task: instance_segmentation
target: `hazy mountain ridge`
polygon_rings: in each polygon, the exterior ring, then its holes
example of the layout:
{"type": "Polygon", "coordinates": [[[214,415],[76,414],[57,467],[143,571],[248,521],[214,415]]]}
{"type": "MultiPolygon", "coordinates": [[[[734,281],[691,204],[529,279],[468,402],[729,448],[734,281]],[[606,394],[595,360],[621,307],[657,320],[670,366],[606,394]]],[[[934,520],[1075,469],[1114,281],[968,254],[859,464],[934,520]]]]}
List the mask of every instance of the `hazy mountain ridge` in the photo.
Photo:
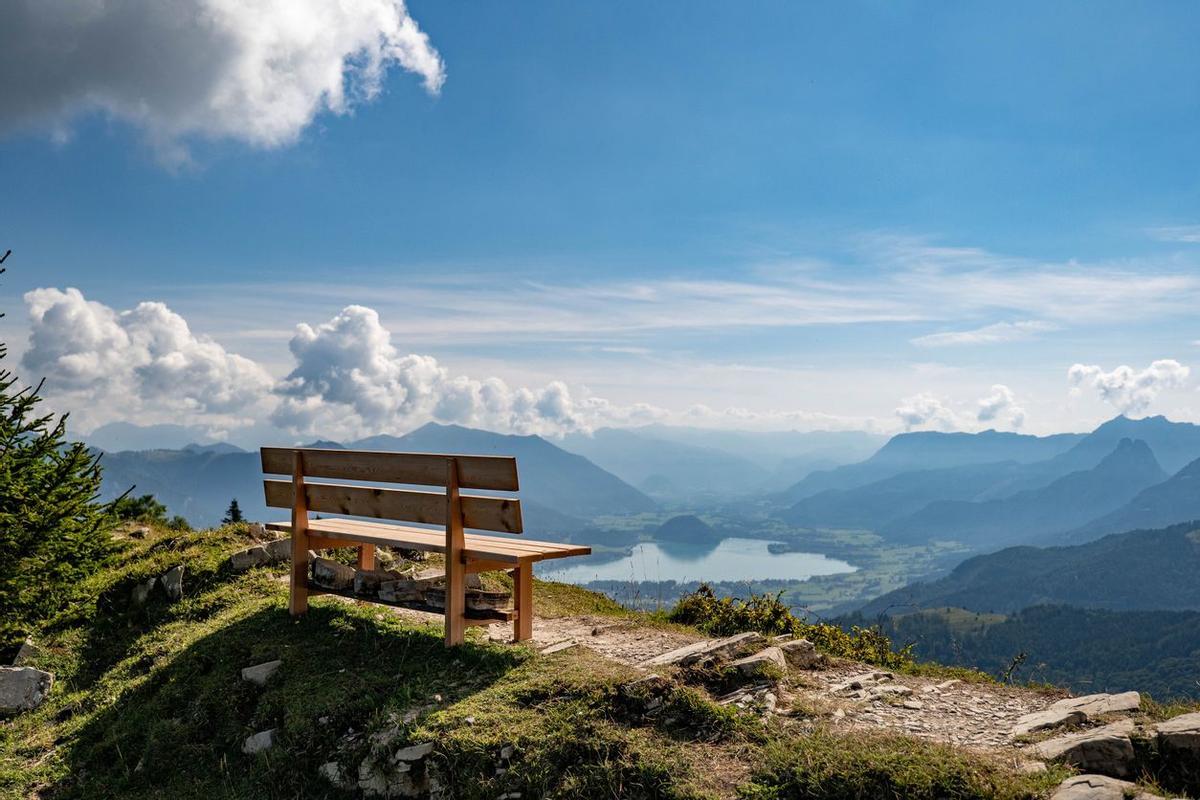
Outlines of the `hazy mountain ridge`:
{"type": "Polygon", "coordinates": [[[931,608],[954,607],[976,612],[1009,614],[1036,605],[1067,605],[1115,610],[1200,610],[1200,522],[1190,522],[1156,530],[1138,530],[1112,535],[1081,545],[1043,548],[1022,545],[967,559],[943,578],[926,583],[918,583],[884,595],[863,606],[860,611],[866,617],[931,608]]]}

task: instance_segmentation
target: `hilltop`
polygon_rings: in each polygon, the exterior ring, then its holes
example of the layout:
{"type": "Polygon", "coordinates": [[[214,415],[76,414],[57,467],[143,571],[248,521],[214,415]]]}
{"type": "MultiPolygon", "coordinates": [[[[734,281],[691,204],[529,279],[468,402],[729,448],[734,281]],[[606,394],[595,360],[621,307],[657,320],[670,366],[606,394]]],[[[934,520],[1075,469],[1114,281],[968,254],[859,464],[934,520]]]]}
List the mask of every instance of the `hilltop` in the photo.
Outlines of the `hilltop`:
{"type": "MultiPolygon", "coordinates": [[[[54,671],[58,679],[47,703],[0,726],[0,797],[353,797],[398,791],[466,798],[507,796],[680,798],[1045,797],[1068,773],[1058,766],[1029,772],[1027,744],[1005,732],[1023,715],[1049,708],[1061,693],[995,686],[972,674],[916,665],[872,640],[808,627],[819,647],[764,642],[754,633],[718,640],[694,627],[627,611],[604,598],[573,587],[536,582],[538,617],[531,646],[506,644],[506,630],[476,629],[463,649],[444,650],[436,616],[321,597],[299,623],[286,616],[283,564],[237,571],[229,557],[256,540],[250,527],[183,533],[152,528],[127,529],[109,565],[88,581],[86,601],[45,625],[24,663],[54,671]],[[184,567],[179,599],[135,589],[176,566],[184,567]],[[844,657],[849,651],[894,664],[882,669],[844,657]],[[691,667],[678,653],[712,653],[691,667]],[[746,651],[753,671],[730,661],[746,651]],[[964,725],[959,716],[969,709],[975,721],[964,725]]],[[[726,625],[736,618],[709,616],[702,603],[693,624],[726,625]]],[[[487,586],[504,587],[504,575],[486,575],[487,586]]]]}

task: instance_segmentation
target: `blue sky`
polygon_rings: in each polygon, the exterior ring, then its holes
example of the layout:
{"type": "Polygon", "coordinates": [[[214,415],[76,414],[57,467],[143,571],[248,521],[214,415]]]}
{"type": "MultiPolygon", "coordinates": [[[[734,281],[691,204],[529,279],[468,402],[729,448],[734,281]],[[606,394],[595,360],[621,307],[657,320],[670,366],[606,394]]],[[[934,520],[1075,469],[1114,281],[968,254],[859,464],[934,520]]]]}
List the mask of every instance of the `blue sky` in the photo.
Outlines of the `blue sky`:
{"type": "MultiPolygon", "coordinates": [[[[1119,411],[1197,418],[1195,301],[1200,300],[1199,12],[1193,4],[1059,3],[524,3],[410,2],[406,12],[429,40],[380,77],[377,94],[292,118],[276,98],[217,113],[191,62],[161,65],[163,77],[28,50],[1,63],[0,98],[19,111],[0,139],[0,244],[15,251],[3,289],[9,316],[0,330],[87,427],[117,418],[200,421],[224,431],[271,424],[295,432],[320,426],[402,429],[430,417],[554,433],[561,425],[630,424],[650,417],[723,426],[1083,429],[1119,411]],[[75,287],[101,318],[157,300],[187,322],[190,338],[116,379],[86,368],[55,385],[56,371],[104,362],[102,341],[48,328],[111,324],[64,313],[59,322],[21,314],[22,295],[34,289],[75,287]],[[232,379],[253,387],[242,400],[171,402],[160,360],[194,362],[223,393],[232,379]],[[478,388],[493,376],[532,397],[483,412],[478,388]],[[443,376],[415,386],[407,354],[435,358],[443,376]],[[400,391],[424,401],[355,403],[349,395],[400,391]],[[520,411],[560,396],[562,382],[572,413],[520,411]],[[333,324],[350,304],[377,312],[379,329],[353,314],[333,324]],[[297,355],[296,324],[312,325],[314,346],[297,355]],[[375,363],[374,374],[351,376],[355,357],[375,363]],[[979,413],[1002,385],[998,411],[979,413]]],[[[19,4],[1,13],[79,40],[110,35],[106,28],[46,19],[19,4]]],[[[195,51],[217,81],[238,51],[197,34],[195,51]]],[[[351,33],[330,45],[352,88],[361,54],[351,33]]],[[[271,16],[222,24],[273,31],[271,16]]],[[[175,14],[208,7],[208,0],[176,0],[175,14]]],[[[147,25],[142,41],[168,30],[147,25]]]]}

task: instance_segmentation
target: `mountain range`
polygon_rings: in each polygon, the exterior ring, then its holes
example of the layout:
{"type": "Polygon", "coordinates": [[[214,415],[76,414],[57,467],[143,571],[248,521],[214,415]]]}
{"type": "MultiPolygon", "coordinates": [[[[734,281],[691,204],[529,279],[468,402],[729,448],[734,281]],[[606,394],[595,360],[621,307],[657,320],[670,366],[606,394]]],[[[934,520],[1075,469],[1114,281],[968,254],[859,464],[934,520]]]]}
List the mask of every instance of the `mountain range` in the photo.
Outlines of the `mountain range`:
{"type": "MultiPolygon", "coordinates": [[[[657,506],[651,498],[581,456],[567,452],[538,436],[510,436],[456,426],[430,423],[403,436],[376,436],[347,443],[315,442],[314,446],[380,450],[514,455],[517,459],[526,532],[548,534],[585,527],[589,518],[609,513],[633,513],[652,510],[657,506]]],[[[217,523],[232,498],[236,497],[247,518],[260,520],[282,516],[279,510],[264,507],[259,453],[242,451],[230,445],[203,445],[173,450],[104,452],[104,497],[115,497],[133,485],[135,494],[153,493],[174,514],[181,514],[198,526],[217,523]]]]}

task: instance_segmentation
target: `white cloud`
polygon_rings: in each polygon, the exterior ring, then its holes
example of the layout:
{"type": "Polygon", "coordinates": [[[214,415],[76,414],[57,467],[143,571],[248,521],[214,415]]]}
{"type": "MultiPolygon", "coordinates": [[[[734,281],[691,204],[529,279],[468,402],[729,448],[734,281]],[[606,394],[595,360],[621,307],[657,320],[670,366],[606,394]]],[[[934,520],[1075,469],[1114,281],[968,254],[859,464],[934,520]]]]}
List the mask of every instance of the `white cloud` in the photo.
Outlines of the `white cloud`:
{"type": "Polygon", "coordinates": [[[0,104],[5,111],[2,127],[32,126],[50,129],[61,138],[75,115],[98,110],[142,128],[165,158],[187,158],[183,142],[190,137],[239,140],[261,148],[291,144],[321,111],[344,114],[357,102],[376,97],[389,66],[396,64],[421,76],[427,90],[436,94],[445,79],[442,61],[401,0],[45,0],[13,0],[0,9],[0,104]]]}
{"type": "Polygon", "coordinates": [[[1109,373],[1096,365],[1075,364],[1068,369],[1068,380],[1074,394],[1079,394],[1083,388],[1093,388],[1102,399],[1124,414],[1142,414],[1163,390],[1182,387],[1190,373],[1189,368],[1172,359],[1161,359],[1153,362],[1145,369],[1137,371],[1126,365],[1118,366],[1109,373]]]}
{"type": "Polygon", "coordinates": [[[984,427],[995,427],[999,426],[1017,429],[1023,425],[1026,415],[1024,410],[1017,402],[1014,394],[1010,388],[1002,384],[992,385],[988,394],[976,401],[974,413],[964,410],[930,392],[923,392],[904,398],[894,412],[906,430],[974,431],[984,427]]]}
{"type": "Polygon", "coordinates": [[[40,288],[25,294],[31,325],[29,345],[21,360],[23,368],[35,374],[47,376],[47,394],[64,398],[83,424],[109,421],[115,412],[132,421],[159,422],[201,419],[224,423],[251,413],[270,387],[271,377],[255,362],[229,352],[210,338],[193,335],[184,319],[159,302],[144,302],[123,313],[88,299],[77,289],[40,288]]]}
{"type": "Polygon", "coordinates": [[[1020,428],[1023,424],[1026,416],[1025,411],[1017,402],[1013,391],[1008,387],[1002,384],[996,384],[991,389],[990,393],[977,402],[978,409],[977,420],[982,423],[993,423],[999,421],[1006,421],[1008,426],[1014,429],[1020,428]]]}
{"type": "Polygon", "coordinates": [[[573,394],[562,381],[553,381],[540,388],[512,388],[499,378],[478,379],[452,375],[431,355],[403,354],[392,344],[391,335],[372,308],[349,305],[331,320],[316,326],[299,324],[289,346],[298,366],[275,388],[281,400],[271,417],[276,425],[300,433],[318,433],[325,436],[346,436],[383,431],[403,431],[429,420],[524,433],[557,434],[590,429],[602,425],[646,423],[662,419],[667,412],[649,405],[616,406],[601,398],[573,394]]]}
{"type": "Polygon", "coordinates": [[[1149,234],[1154,238],[1160,241],[1184,243],[1200,243],[1200,225],[1185,225],[1183,226],[1167,226],[1149,229],[1149,234]]]}
{"type": "Polygon", "coordinates": [[[917,337],[911,340],[913,344],[926,347],[936,347],[979,344],[991,344],[1027,340],[1033,338],[1039,333],[1055,330],[1058,326],[1043,321],[1029,320],[1014,322],[1000,322],[970,330],[941,332],[917,337]]]}

